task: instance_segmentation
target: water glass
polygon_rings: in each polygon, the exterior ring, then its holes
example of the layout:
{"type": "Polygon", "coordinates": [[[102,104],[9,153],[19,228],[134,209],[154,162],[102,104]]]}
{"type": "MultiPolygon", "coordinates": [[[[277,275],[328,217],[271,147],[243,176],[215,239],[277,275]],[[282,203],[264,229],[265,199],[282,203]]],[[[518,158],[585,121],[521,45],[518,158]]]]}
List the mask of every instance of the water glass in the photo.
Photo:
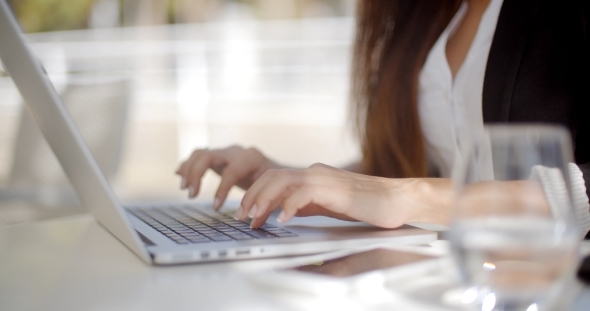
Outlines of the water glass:
{"type": "Polygon", "coordinates": [[[485,311],[500,310],[511,310],[534,311],[551,309],[559,302],[564,290],[573,279],[580,237],[572,206],[568,166],[572,159],[571,141],[567,130],[556,126],[497,125],[486,127],[485,131],[465,146],[452,175],[456,190],[449,238],[453,255],[467,289],[463,294],[462,301],[468,309],[485,311]]]}

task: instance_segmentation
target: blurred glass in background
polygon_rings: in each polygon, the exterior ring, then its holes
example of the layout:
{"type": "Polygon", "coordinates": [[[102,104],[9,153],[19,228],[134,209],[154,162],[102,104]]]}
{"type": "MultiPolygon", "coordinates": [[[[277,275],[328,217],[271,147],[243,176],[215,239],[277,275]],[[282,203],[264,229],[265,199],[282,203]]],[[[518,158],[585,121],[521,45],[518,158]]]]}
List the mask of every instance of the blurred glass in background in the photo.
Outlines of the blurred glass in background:
{"type": "MultiPolygon", "coordinates": [[[[235,144],[258,147],[265,154],[282,164],[305,167],[317,161],[337,166],[360,158],[359,151],[348,122],[349,69],[356,0],[9,0],[36,53],[117,193],[126,200],[173,199],[184,198],[186,194],[178,190],[180,181],[173,173],[180,161],[196,148],[217,148],[235,144]]],[[[59,166],[22,106],[22,100],[11,80],[0,67],[0,188],[4,189],[2,201],[13,202],[0,205],[0,225],[83,212],[81,207],[65,209],[61,203],[72,199],[71,191],[59,166]],[[50,208],[32,207],[14,203],[25,200],[56,203],[50,208]]],[[[207,173],[200,198],[211,200],[219,179],[212,173],[207,173]]],[[[229,198],[239,199],[243,192],[235,188],[229,198]]]]}
{"type": "Polygon", "coordinates": [[[574,287],[574,275],[578,255],[580,232],[574,214],[569,173],[573,160],[571,139],[568,129],[554,126],[526,125],[493,125],[485,127],[485,133],[475,133],[473,143],[465,145],[461,154],[457,158],[457,168],[454,172],[455,194],[451,230],[447,232],[453,254],[464,285],[459,309],[489,311],[567,310],[573,296],[569,295],[574,287]]]}

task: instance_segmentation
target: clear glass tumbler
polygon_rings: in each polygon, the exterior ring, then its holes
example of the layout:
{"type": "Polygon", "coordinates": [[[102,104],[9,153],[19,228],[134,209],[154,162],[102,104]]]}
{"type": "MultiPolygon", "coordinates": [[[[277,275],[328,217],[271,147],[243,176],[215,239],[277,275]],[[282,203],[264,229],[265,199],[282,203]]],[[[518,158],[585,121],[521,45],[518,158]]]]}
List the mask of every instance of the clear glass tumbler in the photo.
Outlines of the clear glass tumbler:
{"type": "Polygon", "coordinates": [[[574,274],[580,237],[571,202],[568,165],[572,160],[572,149],[569,134],[564,128],[550,126],[500,125],[486,127],[484,134],[476,138],[464,149],[453,173],[456,190],[449,240],[460,273],[468,288],[463,295],[462,301],[470,309],[485,311],[500,310],[512,310],[533,311],[552,309],[559,301],[574,274]]]}

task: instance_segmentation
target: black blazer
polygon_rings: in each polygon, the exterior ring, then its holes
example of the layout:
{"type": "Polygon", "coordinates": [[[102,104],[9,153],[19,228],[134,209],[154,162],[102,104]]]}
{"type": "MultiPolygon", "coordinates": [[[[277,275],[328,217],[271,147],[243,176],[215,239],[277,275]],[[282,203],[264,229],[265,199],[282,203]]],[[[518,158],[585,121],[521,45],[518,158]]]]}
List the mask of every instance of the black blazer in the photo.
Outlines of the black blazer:
{"type": "Polygon", "coordinates": [[[506,122],[542,122],[562,124],[570,129],[574,145],[575,160],[583,173],[588,196],[590,197],[590,40],[589,36],[590,24],[590,0],[504,0],[500,13],[487,64],[483,90],[483,118],[485,123],[506,122]]]}

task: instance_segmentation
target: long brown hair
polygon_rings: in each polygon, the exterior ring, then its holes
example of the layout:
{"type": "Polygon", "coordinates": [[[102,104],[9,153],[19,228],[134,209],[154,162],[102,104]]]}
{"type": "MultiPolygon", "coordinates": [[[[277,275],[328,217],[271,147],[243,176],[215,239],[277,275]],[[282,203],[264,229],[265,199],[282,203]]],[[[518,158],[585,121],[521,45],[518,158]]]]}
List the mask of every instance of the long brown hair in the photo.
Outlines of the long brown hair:
{"type": "Polygon", "coordinates": [[[420,125],[417,106],[418,78],[421,69],[431,48],[459,8],[461,0],[359,0],[358,8],[357,31],[354,49],[353,74],[353,112],[362,146],[364,172],[371,175],[389,177],[426,177],[427,169],[424,142],[420,125]]]}

